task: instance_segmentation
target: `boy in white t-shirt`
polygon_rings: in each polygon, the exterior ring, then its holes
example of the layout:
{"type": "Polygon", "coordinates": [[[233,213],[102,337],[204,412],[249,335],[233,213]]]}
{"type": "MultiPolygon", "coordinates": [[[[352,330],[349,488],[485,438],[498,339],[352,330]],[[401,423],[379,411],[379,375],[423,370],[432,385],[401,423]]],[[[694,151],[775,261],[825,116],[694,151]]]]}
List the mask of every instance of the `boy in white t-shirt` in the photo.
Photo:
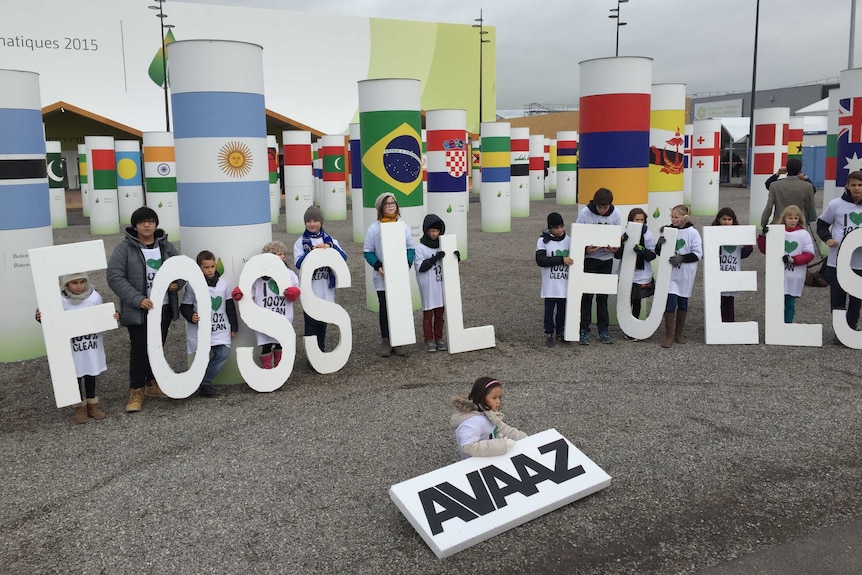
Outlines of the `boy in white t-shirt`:
{"type": "Polygon", "coordinates": [[[186,286],[180,312],[187,321],[187,350],[189,354],[196,353],[198,344],[197,333],[201,313],[211,313],[211,347],[209,351],[209,362],[198,392],[204,397],[213,397],[218,394],[212,383],[229,357],[232,338],[236,337],[238,322],[234,302],[231,296],[231,291],[225,280],[221,278],[217,270],[217,259],[212,252],[204,250],[197,255],[196,261],[204,275],[209,291],[206,305],[200,308],[196,295],[190,285],[186,286]]]}
{"type": "Polygon", "coordinates": [[[536,262],[542,269],[541,296],[544,300],[544,338],[546,347],[555,347],[554,338],[561,343],[566,343],[562,336],[565,324],[566,301],[569,269],[573,262],[570,253],[571,238],[565,232],[564,218],[557,212],[553,212],[548,215],[547,220],[548,229],[543,232],[536,245],[536,262]]]}

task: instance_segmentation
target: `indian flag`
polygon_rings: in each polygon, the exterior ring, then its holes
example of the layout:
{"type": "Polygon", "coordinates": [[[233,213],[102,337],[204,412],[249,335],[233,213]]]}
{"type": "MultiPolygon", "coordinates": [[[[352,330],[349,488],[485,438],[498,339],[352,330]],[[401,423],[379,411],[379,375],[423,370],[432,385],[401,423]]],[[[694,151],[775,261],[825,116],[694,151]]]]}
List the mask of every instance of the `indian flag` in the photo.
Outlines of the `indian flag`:
{"type": "Polygon", "coordinates": [[[175,156],[174,146],[143,146],[146,188],[148,193],[156,193],[177,192],[175,156]]]}

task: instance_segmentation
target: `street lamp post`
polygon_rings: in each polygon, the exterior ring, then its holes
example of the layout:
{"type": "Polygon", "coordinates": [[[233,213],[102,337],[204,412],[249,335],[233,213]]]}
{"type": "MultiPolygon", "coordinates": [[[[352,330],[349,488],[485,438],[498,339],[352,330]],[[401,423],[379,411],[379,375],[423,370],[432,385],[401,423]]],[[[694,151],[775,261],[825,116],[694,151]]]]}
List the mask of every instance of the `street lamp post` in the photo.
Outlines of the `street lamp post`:
{"type": "Polygon", "coordinates": [[[160,21],[160,30],[162,53],[163,75],[164,73],[163,85],[165,108],[166,131],[170,133],[170,120],[169,103],[168,84],[165,30],[173,28],[173,24],[166,24],[164,19],[168,17],[163,11],[163,5],[166,0],[152,0],[158,3],[158,6],[149,6],[149,9],[158,10],[158,14],[156,14],[160,21]]]}
{"type": "Polygon", "coordinates": [[[617,0],[617,8],[608,10],[613,13],[607,17],[616,20],[616,41],[615,56],[619,57],[619,41],[620,27],[628,24],[620,20],[620,5],[623,3],[628,3],[630,0],[617,0]]]}
{"type": "Polygon", "coordinates": [[[481,124],[483,120],[483,44],[491,42],[483,37],[489,33],[484,30],[482,13],[482,9],[480,9],[480,18],[473,20],[478,23],[471,26],[479,29],[480,52],[479,67],[479,127],[481,130],[481,124]]]}

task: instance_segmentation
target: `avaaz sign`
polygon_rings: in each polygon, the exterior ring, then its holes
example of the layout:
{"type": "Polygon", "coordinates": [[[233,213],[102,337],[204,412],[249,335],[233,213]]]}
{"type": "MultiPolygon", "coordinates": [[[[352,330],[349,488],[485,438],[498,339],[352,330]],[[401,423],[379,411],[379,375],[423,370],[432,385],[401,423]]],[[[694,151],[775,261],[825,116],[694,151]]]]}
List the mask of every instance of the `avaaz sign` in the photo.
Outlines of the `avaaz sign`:
{"type": "Polygon", "coordinates": [[[611,484],[611,477],[556,430],[550,429],[520,440],[505,456],[469,458],[392,486],[389,491],[391,499],[437,556],[441,559],[605,488],[611,484]]]}

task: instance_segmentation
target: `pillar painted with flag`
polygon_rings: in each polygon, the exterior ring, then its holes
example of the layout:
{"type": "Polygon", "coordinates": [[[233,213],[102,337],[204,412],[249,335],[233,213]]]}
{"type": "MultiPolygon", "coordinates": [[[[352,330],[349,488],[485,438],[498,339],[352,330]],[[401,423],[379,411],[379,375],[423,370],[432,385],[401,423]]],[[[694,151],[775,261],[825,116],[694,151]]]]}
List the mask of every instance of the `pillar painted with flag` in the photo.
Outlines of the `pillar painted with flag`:
{"type": "Polygon", "coordinates": [[[428,176],[427,171],[427,138],[426,129],[421,129],[422,155],[422,175],[423,197],[423,204],[427,206],[428,195],[427,197],[428,189],[427,180],[428,176]]]}
{"type": "Polygon", "coordinates": [[[529,128],[521,127],[513,127],[510,132],[510,160],[511,218],[522,218],[529,217],[530,213],[529,143],[529,128]]]}
{"type": "Polygon", "coordinates": [[[316,206],[320,207],[320,197],[322,185],[322,165],[320,155],[320,140],[312,143],[312,165],[314,177],[314,193],[313,202],[316,206]]]}
{"type": "Polygon", "coordinates": [[[108,235],[120,232],[116,163],[114,138],[107,136],[85,136],[85,143],[89,170],[90,206],[90,229],[91,235],[108,235]]]}
{"type": "Polygon", "coordinates": [[[159,219],[159,225],[168,235],[171,241],[180,241],[179,207],[177,193],[177,183],[174,141],[174,134],[170,132],[143,132],[143,150],[146,205],[157,212],[159,219]]]}
{"type": "Polygon", "coordinates": [[[578,204],[585,205],[591,200],[598,189],[603,187],[612,190],[615,205],[625,216],[634,206],[647,210],[649,175],[648,164],[649,156],[646,152],[649,148],[650,104],[652,59],[640,57],[619,57],[588,60],[580,63],[579,185],[578,204]]]}
{"type": "Polygon", "coordinates": [[[837,159],[836,170],[835,195],[840,197],[848,181],[849,173],[862,170],[862,68],[855,68],[841,71],[840,76],[840,84],[838,102],[836,149],[837,159]]]}
{"type": "Polygon", "coordinates": [[[87,163],[86,146],[82,144],[77,145],[78,155],[79,181],[80,184],[83,216],[89,218],[90,216],[89,192],[88,168],[87,163]]]}
{"type": "Polygon", "coordinates": [[[278,143],[275,135],[267,135],[267,154],[268,166],[269,188],[270,214],[270,220],[273,225],[277,224],[279,218],[281,203],[281,192],[279,180],[278,143]]]}
{"type": "Polygon", "coordinates": [[[481,185],[481,138],[474,138],[471,143],[471,152],[472,172],[471,176],[472,182],[472,193],[480,193],[481,185]]]}
{"type": "Polygon", "coordinates": [[[117,180],[118,209],[121,226],[131,225],[131,214],[137,209],[144,205],[144,199],[141,154],[141,146],[139,140],[115,140],[115,153],[117,180]]]}
{"type": "Polygon", "coordinates": [[[349,153],[351,213],[353,228],[353,242],[363,244],[365,232],[370,222],[366,222],[362,202],[362,190],[361,135],[359,123],[350,123],[349,128],[349,153]]]}
{"type": "Polygon", "coordinates": [[[321,153],[322,179],[321,208],[326,221],[341,221],[347,219],[346,175],[345,162],[345,139],[343,135],[326,135],[321,138],[320,153],[321,153]]]}
{"type": "MultiPolygon", "coordinates": [[[[838,106],[840,95],[840,89],[834,88],[829,90],[828,97],[827,125],[826,134],[826,148],[823,193],[823,206],[827,206],[829,202],[844,193],[836,187],[837,159],[838,106]]],[[[828,247],[821,246],[821,250],[826,250],[828,247]]]]}
{"type": "MultiPolygon", "coordinates": [[[[263,245],[273,239],[270,213],[266,123],[264,100],[262,47],[254,44],[228,41],[191,40],[171,43],[168,48],[171,65],[171,80],[180,221],[183,253],[192,257],[203,250],[211,250],[217,257],[217,269],[229,285],[236,285],[244,262],[260,252],[263,245]]],[[[216,380],[220,383],[237,383],[242,381],[233,355],[216,380]]],[[[253,331],[246,328],[239,331],[232,348],[255,345],[253,331]]]]}
{"type": "Polygon", "coordinates": [[[427,162],[428,182],[427,213],[434,213],[444,221],[446,228],[445,235],[455,235],[462,261],[468,257],[467,226],[467,208],[469,201],[468,180],[467,176],[470,165],[467,146],[466,121],[466,110],[443,109],[426,111],[427,162]]]}
{"type": "Polygon", "coordinates": [[[691,205],[691,167],[692,163],[691,160],[693,124],[685,124],[684,142],[684,160],[683,183],[683,203],[687,205],[691,205]]]}
{"type": "Polygon", "coordinates": [[[557,182],[556,205],[576,205],[577,201],[578,139],[578,131],[559,131],[557,135],[557,182]]]}
{"type": "Polygon", "coordinates": [[[4,206],[0,213],[0,298],[3,308],[3,328],[0,332],[0,362],[20,361],[46,355],[41,325],[34,321],[33,314],[37,306],[28,249],[51,246],[53,242],[45,145],[42,118],[39,75],[33,72],[0,70],[0,150],[0,194],[4,206]]]}
{"type": "Polygon", "coordinates": [[[536,135],[532,134],[529,137],[529,197],[530,201],[540,201],[544,199],[544,136],[540,134],[536,135]]]}
{"type": "Polygon", "coordinates": [[[788,138],[787,149],[787,159],[797,159],[802,161],[803,151],[804,127],[804,117],[800,116],[794,116],[789,118],[788,138]]]}
{"type": "Polygon", "coordinates": [[[658,237],[659,228],[667,222],[672,207],[683,203],[684,143],[685,101],[686,85],[678,83],[653,84],[651,94],[649,164],[649,207],[647,211],[649,229],[658,237]]]}
{"type": "Polygon", "coordinates": [[[62,146],[60,142],[56,141],[48,141],[46,144],[46,151],[47,173],[50,197],[49,202],[51,224],[52,228],[64,228],[68,226],[66,203],[63,166],[62,157],[62,146]]]}
{"type": "Polygon", "coordinates": [[[544,138],[543,141],[543,196],[550,192],[550,138],[544,138]]]}
{"type": "MultiPolygon", "coordinates": [[[[789,108],[781,107],[754,110],[754,132],[753,136],[750,187],[749,223],[760,227],[760,220],[767,201],[768,192],[765,186],[766,180],[778,171],[780,167],[786,165],[787,153],[787,141],[790,112],[789,108]]],[[[696,167],[697,158],[693,157],[696,167]]]]}
{"type": "Polygon", "coordinates": [[[313,203],[314,180],[312,166],[312,155],[311,132],[302,130],[291,130],[282,132],[284,171],[286,233],[301,233],[305,232],[304,213],[313,203]]]}
{"type": "MultiPolygon", "coordinates": [[[[398,203],[402,219],[411,228],[414,244],[418,244],[422,231],[422,224],[425,214],[422,190],[421,117],[421,83],[416,79],[388,78],[358,81],[358,91],[362,160],[363,205],[369,225],[376,220],[375,200],[381,193],[388,192],[394,195],[398,203]]],[[[366,303],[369,309],[376,311],[378,307],[377,297],[371,282],[371,266],[363,266],[366,270],[366,303]]],[[[413,307],[418,310],[421,306],[414,274],[410,273],[413,307]]]]}
{"type": "Polygon", "coordinates": [[[692,159],[692,200],[690,206],[692,215],[701,216],[709,216],[718,212],[719,192],[719,176],[721,141],[721,121],[716,119],[695,120],[693,124],[692,159]]]}
{"type": "Polygon", "coordinates": [[[548,169],[549,187],[549,191],[556,191],[557,187],[557,140],[551,137],[550,142],[549,171],[548,169]]]}
{"type": "Polygon", "coordinates": [[[481,127],[482,149],[482,183],[480,195],[481,219],[481,231],[497,233],[511,231],[511,189],[510,124],[506,122],[498,122],[486,123],[482,122],[481,127]]]}

